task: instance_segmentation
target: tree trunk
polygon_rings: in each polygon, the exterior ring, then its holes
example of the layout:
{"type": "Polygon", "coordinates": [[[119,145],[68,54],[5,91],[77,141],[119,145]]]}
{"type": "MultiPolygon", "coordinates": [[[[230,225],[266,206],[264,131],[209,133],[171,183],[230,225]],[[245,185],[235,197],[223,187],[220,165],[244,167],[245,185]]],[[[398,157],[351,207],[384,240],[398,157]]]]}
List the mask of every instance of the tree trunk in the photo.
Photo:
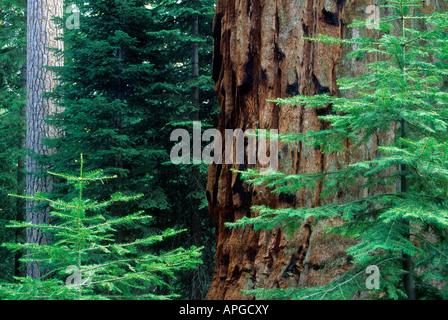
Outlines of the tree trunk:
{"type": "MultiPolygon", "coordinates": [[[[190,231],[192,242],[192,244],[198,247],[201,245],[201,238],[202,228],[200,216],[198,209],[200,205],[200,199],[192,198],[191,212],[190,231]]],[[[203,272],[203,266],[198,266],[196,269],[191,271],[190,276],[190,291],[189,300],[198,300],[202,299],[201,275],[203,272]]],[[[191,78],[196,81],[199,77],[199,43],[195,40],[192,44],[192,54],[191,58],[192,68],[191,78]]],[[[199,93],[199,87],[195,85],[192,89],[191,99],[193,107],[193,111],[190,118],[194,121],[199,121],[200,98],[199,93]]],[[[199,190],[201,189],[197,182],[201,180],[201,174],[198,167],[194,166],[192,170],[192,178],[194,189],[199,190]]],[[[196,38],[199,34],[199,18],[198,14],[192,14],[192,36],[196,38]]]]}
{"type": "MultiPolygon", "coordinates": [[[[27,9],[27,92],[26,125],[27,129],[26,146],[28,153],[26,157],[26,194],[31,196],[37,192],[51,192],[53,187],[53,178],[45,174],[45,169],[36,160],[35,155],[46,155],[52,152],[42,141],[46,138],[54,138],[57,134],[56,129],[44,122],[48,116],[61,111],[53,102],[42,96],[45,92],[50,92],[55,85],[54,73],[44,67],[49,66],[57,66],[62,65],[62,61],[58,60],[56,56],[49,48],[62,49],[62,41],[55,38],[62,35],[52,19],[56,17],[62,17],[62,1],[54,0],[28,0],[27,9]]],[[[26,221],[35,224],[49,223],[48,210],[35,207],[36,203],[27,200],[26,221]]],[[[48,242],[47,236],[40,230],[36,228],[29,228],[26,233],[26,242],[31,243],[44,244],[48,242]]],[[[39,266],[35,261],[27,264],[27,275],[33,278],[40,278],[39,266]]]]}
{"type": "MultiPolygon", "coordinates": [[[[196,40],[192,44],[192,78],[196,80],[199,76],[199,44],[196,40]]],[[[196,114],[200,104],[199,95],[199,89],[196,85],[192,90],[192,102],[195,109],[196,114]]],[[[199,19],[198,14],[194,14],[192,18],[192,36],[196,38],[199,34],[199,19]]],[[[197,120],[197,114],[194,120],[197,120]]]]}
{"type": "MultiPolygon", "coordinates": [[[[413,260],[411,256],[403,252],[402,254],[403,262],[403,270],[407,272],[403,274],[403,287],[409,301],[410,300],[416,300],[416,289],[414,281],[414,274],[413,260]]],[[[402,164],[400,167],[401,174],[400,191],[405,198],[409,190],[409,182],[407,176],[409,169],[407,165],[402,164]]],[[[401,138],[406,139],[408,136],[408,125],[407,120],[401,119],[401,138]]],[[[409,221],[402,221],[406,227],[406,236],[410,239],[410,226],[409,221]]]]}
{"type": "MultiPolygon", "coordinates": [[[[343,58],[351,48],[307,41],[302,37],[315,37],[321,34],[350,39],[354,34],[374,36],[373,32],[367,29],[350,29],[346,27],[354,18],[367,20],[366,7],[372,3],[368,0],[279,0],[263,1],[241,0],[218,0],[215,13],[214,28],[215,46],[214,50],[213,73],[220,110],[218,129],[222,134],[225,129],[278,129],[280,133],[303,132],[325,128],[327,124],[316,118],[329,112],[328,108],[308,109],[301,107],[281,107],[265,100],[302,94],[310,95],[324,93],[339,94],[336,82],[337,77],[358,75],[364,70],[367,59],[360,60],[343,58]]],[[[269,231],[256,232],[251,228],[231,230],[225,226],[224,222],[233,222],[245,216],[252,217],[256,214],[249,207],[263,204],[275,208],[287,207],[318,206],[331,201],[344,201],[371,194],[376,191],[353,187],[349,190],[341,190],[340,194],[329,199],[320,199],[321,186],[317,184],[315,190],[300,190],[292,197],[280,197],[271,193],[265,187],[248,187],[230,168],[243,169],[250,167],[222,163],[209,166],[207,193],[210,213],[215,222],[217,235],[216,268],[207,299],[247,299],[252,297],[242,294],[241,289],[268,288],[284,288],[323,285],[340,276],[352,267],[350,259],[344,251],[353,241],[332,235],[323,238],[325,223],[321,222],[311,228],[310,221],[306,221],[294,237],[288,238],[280,228],[269,231]],[[292,275],[288,276],[285,272],[292,259],[296,266],[292,275]]],[[[347,164],[376,157],[376,143],[389,137],[382,136],[356,151],[348,150],[343,158],[331,154],[323,154],[320,149],[309,147],[302,143],[296,143],[294,147],[279,143],[279,171],[294,174],[334,170],[347,164]]]]}

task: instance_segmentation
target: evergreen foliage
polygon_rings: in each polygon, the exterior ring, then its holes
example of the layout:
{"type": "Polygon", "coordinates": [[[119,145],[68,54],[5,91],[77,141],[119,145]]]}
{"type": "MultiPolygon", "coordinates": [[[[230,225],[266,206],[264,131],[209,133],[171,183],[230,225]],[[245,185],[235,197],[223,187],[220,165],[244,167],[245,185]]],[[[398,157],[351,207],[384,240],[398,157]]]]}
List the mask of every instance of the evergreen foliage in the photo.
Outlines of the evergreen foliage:
{"type": "MultiPolygon", "coordinates": [[[[360,59],[370,55],[377,55],[380,59],[367,65],[367,72],[359,77],[338,79],[339,89],[348,93],[342,97],[325,94],[274,100],[281,105],[299,105],[308,108],[331,107],[332,113],[318,118],[330,125],[328,129],[304,133],[279,135],[279,139],[285,142],[302,141],[306,146],[321,148],[322,152],[341,154],[347,151],[347,140],[353,152],[373,140],[378,142],[378,158],[351,164],[330,172],[290,175],[279,172],[263,173],[251,170],[241,172],[243,178],[250,184],[265,184],[277,193],[293,193],[300,189],[313,189],[319,182],[323,189],[321,197],[326,198],[353,187],[366,191],[363,198],[341,203],[336,202],[313,208],[297,208],[275,209],[259,205],[253,208],[259,214],[254,218],[244,218],[228,225],[235,227],[253,226],[257,229],[270,229],[280,226],[294,233],[305,219],[314,218],[314,224],[323,219],[342,219],[346,222],[341,226],[328,228],[327,232],[357,239],[357,243],[346,251],[353,257],[353,268],[339,279],[325,286],[312,288],[259,290],[251,291],[257,298],[292,299],[346,299],[369,298],[395,299],[412,298],[412,288],[407,281],[411,280],[415,285],[417,299],[447,299],[447,275],[448,177],[447,145],[448,137],[447,89],[448,63],[448,12],[425,13],[419,10],[422,1],[406,0],[390,1],[380,1],[380,8],[387,8],[390,15],[381,17],[378,40],[362,36],[346,40],[321,35],[317,38],[307,40],[341,44],[359,47],[348,56],[360,59]],[[366,290],[366,268],[371,265],[378,266],[381,276],[379,290],[366,290]],[[416,21],[426,24],[424,30],[418,30],[416,21]]],[[[365,27],[365,21],[355,21],[350,27],[365,27]]]]}
{"type": "MultiPolygon", "coordinates": [[[[16,192],[21,193],[24,188],[24,151],[25,121],[24,117],[26,96],[25,92],[26,66],[26,1],[8,0],[0,2],[0,215],[0,243],[14,239],[20,240],[23,236],[19,231],[11,230],[4,227],[10,219],[22,220],[24,215],[24,206],[22,201],[9,198],[7,193],[16,192]]],[[[0,252],[0,279],[12,279],[12,275],[21,273],[17,262],[18,256],[1,247],[0,252]]]]}
{"type": "MultiPolygon", "coordinates": [[[[156,59],[164,59],[164,64],[156,64],[160,70],[160,74],[169,75],[168,79],[159,82],[166,94],[160,97],[159,105],[171,105],[174,111],[169,122],[165,124],[166,134],[158,138],[164,143],[167,154],[173,146],[170,137],[171,132],[178,128],[183,128],[193,132],[193,121],[201,120],[201,130],[216,126],[217,122],[218,107],[215,95],[211,68],[213,48],[212,27],[215,0],[165,0],[152,2],[152,12],[154,23],[154,41],[162,44],[156,53],[156,59]],[[198,77],[193,74],[193,44],[197,42],[198,58],[198,77]],[[195,35],[193,26],[197,18],[198,29],[195,35]],[[193,91],[197,88],[198,92],[198,99],[196,102],[193,91]]],[[[204,298],[208,290],[208,285],[214,272],[214,226],[208,214],[206,197],[204,192],[207,178],[208,163],[176,165],[167,157],[162,164],[164,189],[171,206],[169,210],[161,211],[158,217],[159,224],[167,226],[179,226],[188,229],[184,237],[177,237],[181,241],[178,245],[184,244],[193,245],[204,245],[203,256],[204,263],[196,270],[189,275],[190,279],[184,279],[190,283],[188,295],[191,299],[197,299],[204,298]]]]}
{"type": "MultiPolygon", "coordinates": [[[[213,16],[213,1],[167,1],[115,0],[91,2],[74,1],[80,12],[80,28],[65,30],[64,35],[64,67],[53,68],[61,82],[51,95],[66,110],[49,120],[64,133],[61,137],[48,141],[48,145],[55,148],[57,152],[49,157],[42,157],[41,161],[57,168],[64,167],[70,173],[76,172],[76,156],[82,152],[88,160],[88,170],[100,167],[109,175],[118,175],[117,179],[104,187],[90,190],[89,197],[102,201],[108,194],[116,192],[145,194],[139,202],[125,205],[115,204],[110,211],[111,216],[124,216],[134,211],[144,210],[152,215],[157,222],[153,227],[162,230],[168,227],[188,228],[176,243],[165,242],[163,246],[174,247],[208,242],[208,268],[204,270],[201,289],[204,296],[213,270],[213,229],[205,207],[205,196],[206,164],[180,167],[170,163],[169,150],[173,147],[170,138],[171,131],[180,126],[191,127],[192,113],[202,120],[205,126],[217,111],[210,68],[212,48],[211,27],[213,16]],[[200,76],[193,79],[191,72],[191,54],[193,42],[199,42],[200,76]],[[200,241],[193,241],[194,235],[190,223],[193,215],[200,215],[200,241]],[[192,36],[192,15],[199,15],[199,35],[192,36]],[[196,86],[200,92],[200,102],[197,106],[192,102],[191,93],[196,86]]],[[[119,232],[117,241],[127,238],[126,232],[119,232]]],[[[60,196],[68,192],[61,184],[59,191],[60,196]]],[[[184,287],[185,280],[178,284],[184,287]]]]}
{"type": "Polygon", "coordinates": [[[21,221],[12,221],[8,226],[12,228],[23,228],[30,227],[37,228],[52,235],[53,242],[43,245],[24,243],[6,243],[2,245],[13,251],[20,250],[26,251],[23,262],[40,261],[42,270],[47,270],[40,280],[27,277],[16,277],[17,283],[5,283],[0,288],[0,297],[8,299],[168,299],[176,296],[169,283],[179,270],[195,268],[200,261],[200,248],[192,247],[187,249],[181,248],[168,251],[153,252],[150,247],[178,234],[184,230],[165,229],[161,234],[147,234],[141,238],[135,238],[128,242],[115,243],[114,234],[120,226],[134,227],[138,224],[146,224],[151,217],[144,215],[142,211],[121,217],[109,218],[104,211],[115,203],[131,201],[141,197],[141,195],[125,196],[119,192],[112,195],[107,201],[98,201],[84,198],[84,192],[93,182],[102,182],[104,186],[106,181],[117,176],[105,176],[102,170],[95,170],[87,172],[83,171],[83,158],[81,154],[80,171],[77,176],[48,172],[64,180],[76,191],[76,196],[68,200],[50,199],[46,194],[36,194],[32,197],[23,197],[38,201],[48,202],[52,209],[51,214],[52,224],[35,225],[21,221]]]}
{"type": "MultiPolygon", "coordinates": [[[[203,260],[207,263],[196,267],[194,271],[185,269],[167,282],[182,297],[205,297],[214,267],[214,241],[213,226],[206,209],[205,189],[207,164],[176,166],[169,161],[169,151],[174,144],[170,141],[170,132],[178,127],[191,128],[192,120],[201,120],[204,129],[212,125],[218,111],[211,76],[211,59],[213,43],[211,34],[215,0],[154,1],[126,0],[97,1],[90,3],[74,0],[64,4],[64,17],[58,21],[63,29],[64,50],[58,53],[64,60],[64,66],[53,68],[58,77],[57,88],[47,96],[64,108],[63,112],[48,120],[63,133],[59,138],[44,142],[56,152],[50,156],[42,156],[38,159],[47,167],[61,169],[70,176],[78,174],[78,155],[83,152],[86,161],[84,172],[102,168],[106,176],[118,176],[104,184],[93,184],[84,190],[84,195],[93,201],[108,202],[111,194],[120,192],[124,195],[143,194],[139,201],[124,202],[115,200],[104,215],[108,219],[124,219],[135,212],[143,211],[153,217],[153,223],[138,225],[130,231],[123,225],[117,225],[114,239],[117,243],[130,243],[136,237],[162,233],[171,228],[186,231],[151,245],[154,251],[167,251],[205,244],[203,260]],[[67,19],[74,13],[66,10],[70,4],[76,5],[80,20],[79,28],[68,28],[67,19]],[[192,45],[198,43],[199,77],[192,76],[192,45]],[[199,101],[193,101],[192,90],[199,89],[199,101]],[[198,19],[198,32],[194,35],[192,21],[198,19]]],[[[26,54],[26,0],[4,0],[0,5],[0,144],[2,148],[0,161],[0,243],[22,243],[22,228],[4,228],[10,220],[23,221],[25,202],[21,197],[7,197],[8,193],[23,194],[24,185],[23,156],[26,54]]],[[[0,280],[23,275],[19,260],[21,249],[12,253],[4,247],[0,247],[0,280]]],[[[61,179],[54,193],[45,196],[53,201],[71,201],[78,193],[61,179]]]]}

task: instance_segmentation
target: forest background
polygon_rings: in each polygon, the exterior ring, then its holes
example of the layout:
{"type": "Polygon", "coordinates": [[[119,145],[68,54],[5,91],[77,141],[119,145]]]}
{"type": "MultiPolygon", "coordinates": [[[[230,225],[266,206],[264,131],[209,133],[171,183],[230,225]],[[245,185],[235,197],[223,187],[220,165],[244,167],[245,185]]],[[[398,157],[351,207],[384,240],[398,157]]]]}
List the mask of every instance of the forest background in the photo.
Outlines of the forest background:
{"type": "MultiPolygon", "coordinates": [[[[259,172],[258,168],[228,167],[218,169],[205,163],[174,164],[170,159],[171,134],[177,127],[195,132],[194,122],[201,120],[202,130],[222,126],[232,112],[218,108],[215,92],[222,103],[230,92],[235,107],[255,93],[271,75],[253,65],[256,58],[244,64],[242,83],[237,86],[235,77],[227,77],[226,59],[232,60],[232,53],[217,50],[222,15],[216,14],[214,0],[160,1],[123,0],[91,2],[73,1],[52,24],[46,18],[51,10],[61,9],[61,2],[7,0],[1,3],[0,146],[0,241],[1,299],[205,299],[214,272],[215,296],[248,294],[264,298],[284,299],[297,298],[356,299],[364,297],[394,299],[444,299],[446,295],[446,228],[448,224],[446,140],[447,12],[434,10],[428,14],[426,4],[411,0],[383,1],[384,13],[372,36],[360,36],[347,39],[314,34],[317,38],[302,37],[306,48],[314,48],[314,44],[355,48],[347,58],[365,63],[367,72],[353,78],[332,79],[330,87],[323,87],[313,72],[303,87],[287,85],[285,91],[290,98],[266,102],[276,104],[276,109],[296,108],[316,126],[295,134],[286,134],[276,137],[284,147],[298,145],[302,156],[323,160],[331,156],[339,163],[334,167],[288,175],[282,172],[259,172]],[[263,286],[272,280],[253,277],[251,285],[243,286],[260,253],[239,237],[252,235],[254,230],[282,230],[277,238],[287,242],[289,236],[302,235],[302,245],[294,252],[281,252],[283,259],[274,259],[272,254],[262,256],[267,269],[278,263],[275,282],[312,279],[331,271],[332,281],[324,285],[276,287],[269,291],[263,286]],[[347,247],[328,261],[309,262],[310,242],[327,238],[347,247]],[[278,203],[312,199],[314,204],[272,208],[264,202],[245,197],[261,186],[267,186],[278,203]],[[363,274],[373,266],[381,269],[381,290],[365,292],[363,274]],[[337,161],[358,150],[368,150],[368,157],[341,164],[337,161]],[[239,255],[248,262],[244,266],[228,261],[231,252],[240,248],[239,255]],[[222,199],[241,211],[219,212],[222,199]],[[227,190],[220,189],[219,181],[231,177],[234,184],[227,190]],[[217,246],[216,261],[223,263],[215,270],[215,228],[222,241],[217,246]],[[51,26],[36,39],[34,32],[44,25],[51,26]],[[240,243],[232,247],[224,245],[234,236],[240,243]],[[207,212],[207,204],[213,210],[214,225],[207,212]],[[289,253],[290,261],[286,268],[282,264],[289,253]],[[42,84],[51,83],[41,96],[42,84]],[[345,198],[354,190],[362,194],[345,198]],[[224,84],[216,93],[214,83],[224,84]],[[49,75],[58,81],[46,81],[49,75]],[[320,231],[326,234],[315,240],[320,231]],[[348,90],[348,96],[338,94],[348,90]],[[247,287],[254,289],[241,293],[247,287]]],[[[322,9],[320,25],[339,27],[343,3],[337,2],[337,14],[322,9]]],[[[354,21],[351,27],[370,29],[365,20],[354,21]]],[[[259,122],[250,119],[250,125],[269,126],[258,113],[259,122]]],[[[313,258],[325,257],[326,245],[313,258]]],[[[245,12],[249,15],[258,6],[252,5],[245,12]]],[[[218,1],[218,12],[226,2],[218,1]]],[[[279,67],[284,57],[277,54],[279,67]]],[[[303,33],[311,30],[302,23],[303,33]]],[[[274,273],[262,271],[264,278],[274,273]]]]}
{"type": "MultiPolygon", "coordinates": [[[[102,169],[105,176],[117,176],[106,183],[100,183],[85,190],[84,196],[100,201],[119,191],[124,195],[143,194],[137,201],[113,204],[108,217],[122,217],[141,210],[152,216],[151,224],[137,227],[130,233],[118,228],[113,241],[121,242],[143,235],[154,235],[169,228],[185,230],[165,241],[152,247],[153,252],[164,252],[179,247],[202,246],[201,263],[192,270],[184,271],[169,281],[169,289],[160,290],[190,299],[200,299],[205,296],[214,268],[214,226],[207,213],[204,186],[206,182],[207,164],[173,165],[170,161],[169,152],[173,145],[169,134],[176,128],[191,128],[193,120],[201,119],[203,129],[214,125],[217,119],[217,105],[211,73],[211,59],[213,44],[211,33],[215,1],[99,1],[88,5],[79,0],[66,5],[60,25],[64,30],[64,49],[53,54],[63,56],[64,66],[55,69],[59,82],[50,99],[64,100],[64,113],[53,120],[52,125],[66,134],[46,142],[58,152],[37,157],[40,163],[47,163],[46,170],[52,169],[67,174],[79,174],[81,152],[83,156],[85,172],[102,169]]],[[[4,243],[25,243],[25,228],[6,228],[10,221],[25,221],[26,200],[9,196],[8,194],[25,195],[26,119],[26,63],[27,5],[25,0],[5,1],[0,3],[0,70],[0,107],[1,121],[0,242],[4,243]]],[[[26,277],[26,262],[21,261],[23,251],[13,251],[2,245],[0,249],[0,281],[12,282],[13,277],[26,277]]],[[[52,198],[62,199],[70,194],[63,179],[58,179],[52,198]]],[[[69,277],[68,272],[61,279],[69,277]]]]}

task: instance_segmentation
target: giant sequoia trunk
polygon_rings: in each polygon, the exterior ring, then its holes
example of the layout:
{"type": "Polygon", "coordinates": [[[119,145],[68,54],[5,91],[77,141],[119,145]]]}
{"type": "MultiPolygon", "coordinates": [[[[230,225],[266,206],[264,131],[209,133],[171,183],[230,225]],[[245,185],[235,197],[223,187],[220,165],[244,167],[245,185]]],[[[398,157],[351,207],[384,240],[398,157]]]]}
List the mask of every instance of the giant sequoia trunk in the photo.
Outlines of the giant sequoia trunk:
{"type": "MultiPolygon", "coordinates": [[[[215,14],[214,29],[215,44],[213,70],[217,96],[220,104],[219,129],[222,133],[225,128],[258,129],[278,129],[279,133],[300,132],[323,129],[326,125],[316,117],[330,112],[327,108],[311,109],[300,107],[280,107],[265,100],[302,94],[310,95],[324,93],[339,94],[336,82],[337,77],[360,74],[368,61],[343,58],[350,49],[337,45],[326,45],[302,39],[322,34],[345,38],[371,31],[346,28],[353,19],[367,19],[366,7],[372,3],[367,0],[272,0],[267,1],[249,0],[218,0],[215,14]]],[[[315,190],[302,190],[293,197],[280,197],[271,193],[265,187],[249,187],[230,169],[243,167],[229,164],[212,164],[209,169],[207,192],[210,213],[215,222],[217,234],[216,269],[207,299],[240,299],[251,298],[242,293],[240,289],[267,288],[282,288],[325,284],[346,272],[351,266],[350,259],[344,252],[350,241],[336,236],[322,237],[324,222],[311,227],[308,221],[304,222],[300,231],[292,238],[287,238],[280,228],[270,231],[256,232],[252,229],[229,229],[223,224],[248,216],[253,217],[256,213],[250,211],[250,206],[262,204],[277,208],[281,207],[318,206],[324,203],[320,198],[321,186],[317,184],[315,190]],[[282,276],[293,255],[297,258],[295,273],[286,277],[282,276]]],[[[294,148],[288,145],[279,144],[279,170],[291,174],[332,170],[352,162],[375,157],[375,140],[355,152],[348,150],[344,157],[337,157],[333,154],[323,154],[320,149],[310,148],[299,142],[294,148]]],[[[356,198],[374,191],[354,188],[324,201],[340,201],[356,198]]]]}
{"type": "MultiPolygon", "coordinates": [[[[59,111],[57,106],[51,101],[42,95],[46,92],[50,92],[55,84],[53,72],[49,71],[45,66],[57,66],[63,64],[49,48],[62,49],[62,41],[56,39],[61,35],[53,20],[54,17],[62,17],[62,1],[54,0],[28,0],[27,9],[27,92],[26,123],[27,130],[26,145],[28,152],[26,159],[26,191],[29,196],[39,192],[52,192],[53,177],[44,174],[45,168],[40,167],[37,162],[35,156],[48,154],[52,151],[42,143],[45,138],[53,138],[57,133],[54,128],[48,125],[45,121],[49,115],[59,111]]],[[[35,208],[35,202],[27,201],[26,221],[35,224],[48,223],[48,210],[35,208]]],[[[48,240],[41,230],[34,228],[29,228],[26,234],[27,243],[45,244],[48,240]]],[[[32,262],[27,264],[27,275],[33,278],[41,277],[37,263],[32,262]]]]}

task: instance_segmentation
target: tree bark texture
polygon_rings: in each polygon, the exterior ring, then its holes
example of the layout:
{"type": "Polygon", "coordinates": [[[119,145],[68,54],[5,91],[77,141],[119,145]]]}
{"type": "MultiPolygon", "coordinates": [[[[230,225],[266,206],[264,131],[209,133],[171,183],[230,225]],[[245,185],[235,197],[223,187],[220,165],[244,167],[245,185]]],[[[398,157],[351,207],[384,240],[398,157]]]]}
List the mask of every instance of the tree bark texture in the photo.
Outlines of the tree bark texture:
{"type": "MultiPolygon", "coordinates": [[[[35,155],[44,155],[53,152],[42,142],[46,138],[51,138],[57,136],[57,130],[44,121],[48,116],[61,111],[53,102],[43,96],[44,92],[50,92],[55,85],[55,78],[53,72],[49,71],[45,66],[58,66],[63,64],[49,48],[62,49],[62,41],[55,38],[61,36],[60,31],[53,21],[53,17],[62,17],[63,11],[62,1],[54,0],[28,0],[27,7],[27,96],[26,119],[27,134],[26,139],[26,148],[28,153],[26,157],[26,195],[32,195],[38,192],[51,192],[53,180],[51,176],[41,174],[46,171],[36,162],[35,155]]],[[[34,208],[36,203],[27,200],[26,221],[35,224],[48,223],[48,210],[34,208]]],[[[29,228],[26,234],[26,241],[30,243],[45,244],[49,240],[38,228],[29,228]]],[[[27,275],[33,278],[39,278],[40,274],[38,264],[33,262],[27,265],[27,275]]]]}
{"type": "MultiPolygon", "coordinates": [[[[366,7],[373,3],[367,0],[217,0],[213,32],[215,40],[213,67],[213,73],[220,110],[218,130],[223,133],[224,129],[278,129],[280,133],[304,132],[323,129],[328,125],[316,117],[330,112],[329,108],[309,109],[298,106],[279,106],[266,100],[282,97],[289,97],[299,94],[313,95],[323,93],[339,94],[335,79],[342,76],[356,76],[363,72],[366,64],[371,57],[360,60],[344,58],[353,48],[307,41],[302,37],[317,37],[320,33],[341,38],[350,38],[357,35],[376,36],[375,32],[368,29],[351,29],[346,26],[355,19],[367,19],[366,7]]],[[[273,208],[310,206],[315,207],[330,202],[340,202],[372,194],[377,191],[354,187],[349,190],[341,190],[340,194],[323,200],[319,197],[323,187],[317,183],[314,190],[302,190],[290,197],[281,197],[262,186],[253,187],[245,184],[237,174],[230,172],[231,167],[242,170],[250,166],[224,164],[210,164],[208,175],[207,195],[209,203],[209,212],[214,220],[217,234],[216,268],[207,299],[250,299],[240,290],[259,288],[289,288],[301,286],[313,286],[326,284],[340,276],[352,267],[350,259],[344,251],[353,241],[334,235],[323,237],[325,225],[342,223],[336,220],[323,222],[311,226],[311,221],[303,222],[299,232],[288,238],[280,228],[257,232],[251,228],[239,229],[229,229],[224,224],[247,216],[252,218],[257,214],[249,209],[253,205],[268,205],[273,208]],[[292,269],[292,275],[285,274],[288,264],[292,269]]],[[[347,164],[376,157],[376,145],[393,136],[380,135],[356,151],[350,149],[350,141],[346,142],[349,149],[343,157],[329,153],[323,154],[320,149],[307,146],[298,142],[293,146],[279,143],[279,171],[294,174],[334,170],[347,164]]]]}

